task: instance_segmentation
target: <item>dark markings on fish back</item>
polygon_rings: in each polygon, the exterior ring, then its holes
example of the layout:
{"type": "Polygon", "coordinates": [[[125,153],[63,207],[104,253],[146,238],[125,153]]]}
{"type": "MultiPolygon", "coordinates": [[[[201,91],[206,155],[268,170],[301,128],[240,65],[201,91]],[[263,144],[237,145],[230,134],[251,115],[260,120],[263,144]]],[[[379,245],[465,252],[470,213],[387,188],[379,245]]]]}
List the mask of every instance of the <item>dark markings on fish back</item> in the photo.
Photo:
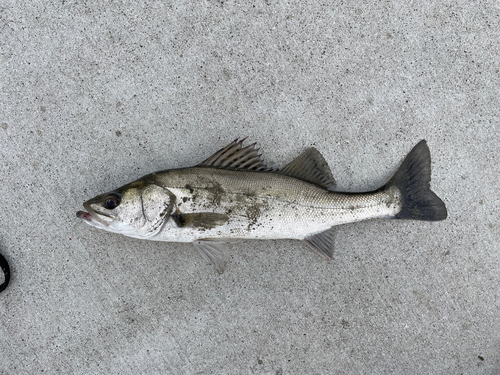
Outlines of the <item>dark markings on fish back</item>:
{"type": "MultiPolygon", "coordinates": [[[[156,173],[157,183],[167,189],[171,188],[186,189],[192,194],[191,200],[195,202],[203,190],[210,194],[206,196],[208,203],[205,208],[212,209],[213,203],[220,202],[219,198],[223,193],[232,195],[231,199],[235,200],[240,204],[251,204],[247,198],[263,198],[287,204],[293,203],[298,206],[306,206],[311,209],[326,208],[338,209],[349,208],[352,203],[345,206],[341,202],[352,196],[368,196],[378,193],[384,193],[379,189],[371,192],[355,193],[332,192],[305,181],[272,172],[259,172],[232,170],[204,167],[194,167],[165,171],[156,173]],[[219,186],[214,185],[215,180],[219,186]]],[[[356,205],[355,208],[363,208],[356,205]]]]}
{"type": "Polygon", "coordinates": [[[155,178],[158,184],[167,188],[186,188],[192,193],[197,189],[217,188],[214,183],[218,184],[221,189],[230,188],[234,193],[253,194],[258,195],[267,193],[267,189],[280,185],[294,185],[293,190],[301,191],[308,189],[327,191],[318,186],[298,179],[273,172],[225,169],[205,167],[192,167],[190,168],[177,169],[159,172],[155,173],[155,178]],[[253,186],[253,190],[249,190],[249,186],[253,186]]]}
{"type": "Polygon", "coordinates": [[[234,199],[240,205],[247,205],[252,198],[262,198],[287,204],[291,203],[301,205],[305,205],[315,208],[319,202],[319,207],[324,207],[325,202],[328,206],[332,198],[330,192],[313,184],[277,173],[261,171],[257,172],[203,167],[193,167],[157,172],[155,177],[158,184],[164,188],[185,189],[192,195],[191,199],[194,203],[198,197],[204,197],[207,202],[203,207],[210,211],[228,199],[231,204],[234,199]]]}
{"type": "Polygon", "coordinates": [[[211,184],[210,184],[205,188],[208,193],[212,195],[208,197],[210,201],[213,205],[220,205],[221,201],[222,198],[226,191],[222,188],[221,184],[215,181],[211,181],[211,184]]]}
{"type": "Polygon", "coordinates": [[[139,179],[121,187],[115,190],[115,191],[119,193],[123,193],[129,189],[133,188],[140,189],[145,189],[148,185],[152,184],[156,184],[156,179],[155,177],[156,173],[154,173],[144,176],[139,179]]]}

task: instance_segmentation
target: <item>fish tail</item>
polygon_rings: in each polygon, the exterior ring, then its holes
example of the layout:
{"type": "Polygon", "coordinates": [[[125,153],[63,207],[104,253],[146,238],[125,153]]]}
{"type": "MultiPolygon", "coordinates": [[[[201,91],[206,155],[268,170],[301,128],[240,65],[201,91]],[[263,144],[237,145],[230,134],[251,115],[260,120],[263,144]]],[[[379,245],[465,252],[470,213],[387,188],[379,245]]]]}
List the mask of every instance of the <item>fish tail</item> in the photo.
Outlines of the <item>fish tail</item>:
{"type": "Polygon", "coordinates": [[[398,188],[402,197],[402,207],[399,213],[395,215],[395,219],[411,219],[431,221],[437,221],[446,219],[447,215],[447,210],[442,200],[430,189],[431,171],[431,165],[430,152],[425,140],[421,140],[408,154],[396,173],[384,187],[387,188],[394,186],[398,188]]]}

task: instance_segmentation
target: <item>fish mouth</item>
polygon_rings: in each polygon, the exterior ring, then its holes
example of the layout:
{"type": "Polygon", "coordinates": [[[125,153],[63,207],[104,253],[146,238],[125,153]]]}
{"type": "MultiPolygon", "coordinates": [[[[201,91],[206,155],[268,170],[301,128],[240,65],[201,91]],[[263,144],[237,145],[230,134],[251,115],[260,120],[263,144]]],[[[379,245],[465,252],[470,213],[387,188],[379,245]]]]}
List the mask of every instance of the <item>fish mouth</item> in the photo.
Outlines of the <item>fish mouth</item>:
{"type": "Polygon", "coordinates": [[[78,211],[76,214],[77,218],[84,220],[88,224],[98,227],[108,227],[109,223],[105,222],[105,218],[111,219],[111,216],[107,214],[93,210],[87,202],[83,203],[83,205],[88,212],[82,211],[78,211]]]}

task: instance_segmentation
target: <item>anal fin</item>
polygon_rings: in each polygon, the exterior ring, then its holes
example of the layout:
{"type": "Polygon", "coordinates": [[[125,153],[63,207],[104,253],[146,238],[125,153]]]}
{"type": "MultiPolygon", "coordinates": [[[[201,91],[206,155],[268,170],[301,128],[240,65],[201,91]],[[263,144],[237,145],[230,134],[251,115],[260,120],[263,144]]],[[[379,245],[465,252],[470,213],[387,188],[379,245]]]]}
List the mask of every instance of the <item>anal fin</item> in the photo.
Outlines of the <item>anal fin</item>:
{"type": "Polygon", "coordinates": [[[320,255],[330,261],[333,257],[333,252],[335,240],[336,227],[332,227],[326,231],[307,237],[303,240],[309,247],[320,255]]]}

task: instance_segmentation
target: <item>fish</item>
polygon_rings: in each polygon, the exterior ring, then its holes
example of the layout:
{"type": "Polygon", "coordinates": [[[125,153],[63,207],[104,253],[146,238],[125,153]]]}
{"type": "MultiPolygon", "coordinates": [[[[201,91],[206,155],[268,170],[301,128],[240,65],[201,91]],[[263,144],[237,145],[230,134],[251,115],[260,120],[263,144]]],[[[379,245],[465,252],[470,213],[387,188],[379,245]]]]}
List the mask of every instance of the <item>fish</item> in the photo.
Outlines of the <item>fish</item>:
{"type": "Polygon", "coordinates": [[[221,273],[225,270],[224,250],[228,244],[244,240],[289,239],[300,240],[326,259],[333,259],[336,226],[370,219],[407,219],[437,221],[447,219],[447,210],[444,203],[430,188],[431,172],[430,152],[425,140],[420,141],[408,154],[398,169],[385,185],[373,191],[365,192],[339,192],[327,162],[316,148],[308,148],[295,159],[281,168],[269,168],[259,153],[255,143],[243,147],[244,138],[235,140],[202,162],[192,167],[165,170],[149,174],[117,189],[97,196],[83,203],[85,211],[77,211],[77,217],[93,227],[114,233],[145,240],[193,243],[203,257],[221,273]]]}

